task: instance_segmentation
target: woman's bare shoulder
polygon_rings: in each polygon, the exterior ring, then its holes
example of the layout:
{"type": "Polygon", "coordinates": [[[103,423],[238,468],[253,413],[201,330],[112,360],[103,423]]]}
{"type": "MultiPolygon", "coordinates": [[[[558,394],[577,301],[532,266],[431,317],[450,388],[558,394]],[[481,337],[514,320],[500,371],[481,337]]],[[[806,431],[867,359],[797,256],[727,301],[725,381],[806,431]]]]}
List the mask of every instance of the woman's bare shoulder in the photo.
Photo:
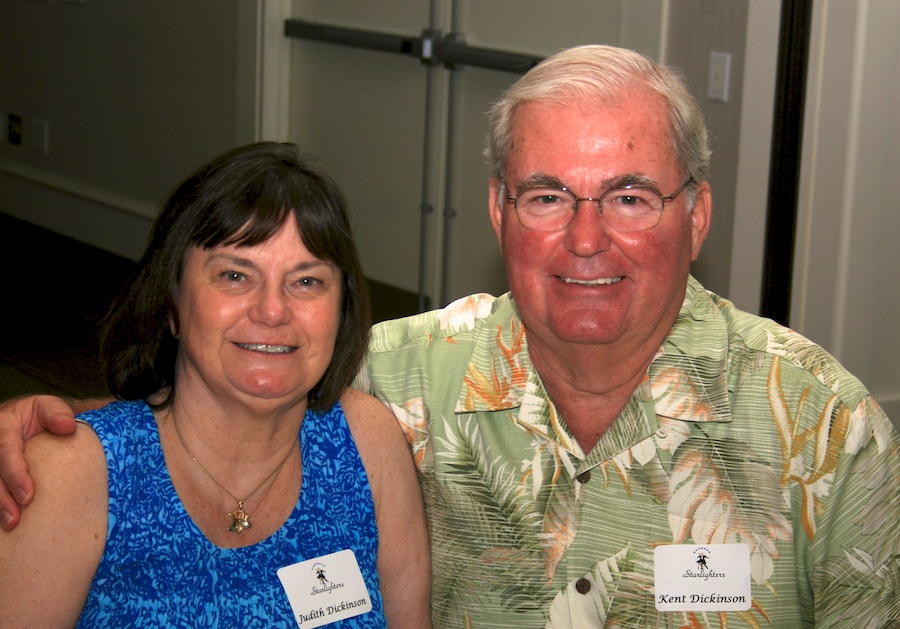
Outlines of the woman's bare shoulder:
{"type": "MultiPolygon", "coordinates": [[[[86,481],[95,473],[102,471],[105,483],[106,463],[103,448],[98,437],[88,424],[78,421],[73,435],[58,436],[46,431],[27,441],[25,445],[25,457],[36,486],[42,481],[53,487],[60,485],[86,481]]],[[[35,492],[35,500],[40,499],[39,492],[35,492]]]]}
{"type": "Polygon", "coordinates": [[[376,430],[387,430],[391,432],[399,431],[399,426],[396,419],[389,409],[380,401],[371,395],[348,387],[341,396],[340,402],[352,431],[359,430],[363,431],[376,430]]]}
{"type": "Polygon", "coordinates": [[[75,433],[67,436],[57,436],[45,431],[26,443],[25,456],[36,487],[34,501],[23,515],[23,525],[29,519],[37,519],[36,512],[49,515],[62,513],[71,508],[99,509],[105,514],[108,498],[106,457],[100,440],[90,426],[82,422],[77,422],[75,433]]]}
{"type": "Polygon", "coordinates": [[[393,467],[399,463],[400,467],[405,467],[405,463],[402,459],[410,456],[409,447],[397,420],[388,408],[381,401],[368,394],[348,387],[342,395],[340,401],[353,437],[370,477],[384,466],[393,467]]]}
{"type": "Polygon", "coordinates": [[[25,457],[36,484],[39,480],[38,475],[45,474],[50,481],[63,472],[67,473],[67,478],[56,478],[57,483],[69,483],[86,480],[94,473],[102,470],[105,483],[106,461],[102,445],[96,434],[88,424],[78,420],[75,431],[72,435],[58,436],[46,431],[27,441],[25,445],[25,457]]]}

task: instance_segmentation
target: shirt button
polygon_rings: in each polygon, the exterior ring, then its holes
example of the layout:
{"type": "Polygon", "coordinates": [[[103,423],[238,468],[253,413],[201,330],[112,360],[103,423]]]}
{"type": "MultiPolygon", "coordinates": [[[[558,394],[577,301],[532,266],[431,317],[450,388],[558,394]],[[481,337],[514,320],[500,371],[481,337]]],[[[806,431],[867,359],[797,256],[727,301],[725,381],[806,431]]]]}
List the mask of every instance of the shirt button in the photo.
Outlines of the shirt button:
{"type": "Polygon", "coordinates": [[[586,578],[581,578],[576,581],[575,586],[576,591],[582,595],[586,594],[590,591],[591,587],[590,581],[586,578]]]}
{"type": "Polygon", "coordinates": [[[576,476],[576,480],[582,484],[586,484],[591,479],[591,474],[590,470],[588,470],[576,476]]]}

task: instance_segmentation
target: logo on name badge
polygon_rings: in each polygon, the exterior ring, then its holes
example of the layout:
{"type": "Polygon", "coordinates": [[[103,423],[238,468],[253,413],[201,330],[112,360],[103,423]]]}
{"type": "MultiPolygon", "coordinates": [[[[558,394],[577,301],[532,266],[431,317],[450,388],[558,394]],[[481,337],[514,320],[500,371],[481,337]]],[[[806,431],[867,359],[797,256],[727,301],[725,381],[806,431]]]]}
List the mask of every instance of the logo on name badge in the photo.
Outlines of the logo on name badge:
{"type": "Polygon", "coordinates": [[[726,574],[722,572],[717,572],[710,567],[710,556],[712,553],[708,547],[697,547],[693,552],[695,557],[693,566],[685,570],[682,578],[701,578],[706,579],[725,578],[726,574]]]}
{"type": "Polygon", "coordinates": [[[658,546],[654,551],[654,583],[656,609],[662,611],[747,611],[752,604],[749,547],[744,544],[711,544],[702,546],[682,545],[658,546]]]}
{"type": "Polygon", "coordinates": [[[315,575],[315,577],[319,584],[319,587],[313,586],[311,590],[311,595],[315,595],[325,593],[330,593],[335,589],[344,587],[344,583],[331,581],[327,578],[326,571],[326,566],[319,562],[315,562],[311,568],[315,575]]]}

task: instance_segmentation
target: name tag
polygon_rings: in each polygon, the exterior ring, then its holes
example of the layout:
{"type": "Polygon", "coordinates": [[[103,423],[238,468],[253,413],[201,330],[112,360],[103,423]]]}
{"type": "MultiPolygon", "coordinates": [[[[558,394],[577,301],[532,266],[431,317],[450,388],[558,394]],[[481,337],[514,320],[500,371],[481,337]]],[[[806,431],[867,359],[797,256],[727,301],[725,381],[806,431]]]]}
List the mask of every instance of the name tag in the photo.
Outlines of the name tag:
{"type": "Polygon", "coordinates": [[[751,608],[751,589],[750,552],[746,544],[727,544],[693,545],[682,544],[656,547],[654,553],[654,581],[656,610],[663,612],[688,611],[744,611],[751,608]]]}
{"type": "Polygon", "coordinates": [[[286,593],[299,628],[315,628],[372,611],[372,603],[355,555],[350,549],[345,550],[280,568],[276,572],[286,593]]]}

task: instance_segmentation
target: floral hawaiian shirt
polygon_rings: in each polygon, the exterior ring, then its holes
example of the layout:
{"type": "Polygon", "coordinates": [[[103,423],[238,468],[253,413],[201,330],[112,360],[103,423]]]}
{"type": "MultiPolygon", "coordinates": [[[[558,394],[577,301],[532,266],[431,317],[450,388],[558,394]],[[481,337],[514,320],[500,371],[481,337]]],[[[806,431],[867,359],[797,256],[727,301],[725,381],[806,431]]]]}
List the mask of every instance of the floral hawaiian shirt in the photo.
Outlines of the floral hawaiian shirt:
{"type": "MultiPolygon", "coordinates": [[[[510,296],[471,295],[440,310],[378,325],[373,329],[369,357],[357,383],[389,405],[405,429],[418,467],[429,517],[433,560],[433,615],[436,628],[619,627],[703,629],[900,626],[900,436],[864,387],[821,348],[787,328],[741,311],[690,279],[681,313],[628,404],[590,453],[582,450],[555,409],[529,359],[526,331],[510,296]],[[709,549],[742,543],[750,560],[746,609],[660,611],[654,568],[681,570],[680,566],[655,565],[655,548],[676,545],[709,549]]],[[[701,554],[715,575],[715,554],[701,554]]]]}

